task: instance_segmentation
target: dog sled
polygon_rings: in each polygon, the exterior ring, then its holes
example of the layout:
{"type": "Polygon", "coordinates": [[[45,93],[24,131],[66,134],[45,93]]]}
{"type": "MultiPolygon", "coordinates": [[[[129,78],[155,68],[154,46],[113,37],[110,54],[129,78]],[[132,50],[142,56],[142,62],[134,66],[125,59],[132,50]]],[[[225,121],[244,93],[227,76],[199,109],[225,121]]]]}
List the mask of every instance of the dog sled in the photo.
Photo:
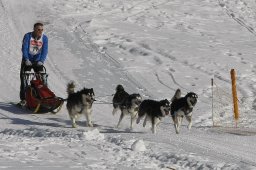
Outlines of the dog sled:
{"type": "Polygon", "coordinates": [[[28,109],[34,113],[49,113],[47,112],[55,113],[59,112],[64,102],[64,98],[58,97],[48,88],[47,83],[48,74],[46,73],[46,69],[47,68],[43,67],[44,72],[38,73],[37,73],[29,71],[22,71],[22,75],[24,79],[25,91],[24,90],[25,96],[25,104],[22,106],[28,109]]]}

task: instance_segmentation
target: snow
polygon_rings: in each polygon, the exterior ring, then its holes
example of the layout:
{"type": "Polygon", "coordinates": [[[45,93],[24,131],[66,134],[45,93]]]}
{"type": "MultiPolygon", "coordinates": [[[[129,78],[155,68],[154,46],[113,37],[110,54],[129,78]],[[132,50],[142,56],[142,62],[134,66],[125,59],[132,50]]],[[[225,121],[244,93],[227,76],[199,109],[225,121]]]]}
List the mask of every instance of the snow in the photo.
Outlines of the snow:
{"type": "MultiPolygon", "coordinates": [[[[127,170],[148,169],[205,170],[209,169],[220,170],[240,169],[247,170],[256,169],[256,107],[255,103],[256,85],[255,45],[256,41],[255,35],[256,2],[252,0],[133,0],[126,1],[122,0],[65,0],[61,1],[51,0],[43,0],[39,1],[31,0],[0,0],[0,79],[0,169],[38,170],[45,169],[53,170],[68,169],[114,169],[127,170]],[[76,128],[71,128],[71,123],[65,105],[58,114],[35,114],[15,107],[9,103],[19,101],[19,73],[21,57],[21,42],[24,34],[32,29],[34,23],[39,21],[45,24],[44,30],[49,39],[49,54],[45,65],[49,74],[48,83],[50,88],[58,96],[66,98],[66,84],[72,80],[76,83],[78,90],[84,87],[94,88],[97,101],[93,106],[93,128],[85,127],[85,118],[81,117],[76,128]],[[178,136],[175,132],[171,118],[166,116],[158,126],[156,134],[152,134],[149,123],[144,129],[141,123],[135,125],[133,130],[129,129],[130,117],[126,117],[121,123],[120,128],[116,128],[119,117],[119,113],[113,116],[111,101],[117,84],[122,84],[128,93],[140,93],[144,99],[162,100],[166,98],[170,100],[177,88],[181,89],[183,95],[191,91],[196,92],[200,98],[193,112],[193,124],[191,130],[187,129],[185,119],[178,136]],[[231,93],[230,69],[235,69],[237,74],[237,86],[240,110],[240,118],[236,129],[231,112],[228,118],[228,127],[212,127],[212,103],[211,78],[224,92],[231,93]]],[[[232,104],[228,107],[232,111],[232,104]]]]}
{"type": "Polygon", "coordinates": [[[141,152],[139,151],[145,151],[146,149],[145,145],[143,140],[137,140],[131,145],[131,149],[134,151],[139,152],[137,151],[141,152]]]}

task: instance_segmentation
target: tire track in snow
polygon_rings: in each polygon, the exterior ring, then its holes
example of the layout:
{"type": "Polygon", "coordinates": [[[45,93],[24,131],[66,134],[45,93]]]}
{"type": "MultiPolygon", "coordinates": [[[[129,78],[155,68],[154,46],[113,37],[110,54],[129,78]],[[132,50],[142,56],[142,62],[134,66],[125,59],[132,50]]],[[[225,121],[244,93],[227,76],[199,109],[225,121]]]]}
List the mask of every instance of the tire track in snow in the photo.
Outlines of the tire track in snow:
{"type": "MultiPolygon", "coordinates": [[[[157,72],[155,72],[155,75],[159,83],[170,89],[174,91],[175,91],[177,90],[165,84],[160,78],[157,72]]],[[[174,83],[175,84],[183,89],[186,89],[184,88],[176,82],[171,72],[170,74],[172,79],[174,83]]]]}
{"type": "MultiPolygon", "coordinates": [[[[85,40],[80,37],[79,37],[81,42],[89,49],[90,49],[95,53],[101,57],[105,57],[110,59],[109,62],[111,62],[119,70],[123,70],[119,61],[118,61],[113,57],[106,51],[104,53],[100,53],[99,50],[99,46],[97,44],[93,43],[89,36],[89,35],[84,29],[80,23],[78,26],[83,33],[85,34],[86,42],[89,42],[88,45],[85,42],[84,44],[85,40]]],[[[120,71],[120,75],[121,74],[124,76],[137,87],[139,91],[143,92],[143,96],[144,95],[152,97],[155,96],[145,88],[144,88],[142,84],[140,83],[134,78],[129,74],[122,71],[120,71]]],[[[104,61],[106,61],[105,59],[104,61]]]]}
{"type": "Polygon", "coordinates": [[[220,0],[218,0],[219,6],[223,8],[226,12],[227,15],[229,16],[240,25],[244,27],[245,28],[255,36],[256,36],[256,32],[255,32],[254,28],[253,28],[246,23],[246,22],[239,18],[235,16],[234,12],[227,7],[225,3],[226,2],[224,2],[220,0]]]}
{"type": "MultiPolygon", "coordinates": [[[[234,148],[236,148],[239,150],[234,150],[233,151],[233,147],[231,147],[227,146],[229,145],[229,143],[225,144],[227,145],[226,147],[224,143],[223,145],[218,145],[214,144],[216,140],[217,139],[213,137],[207,138],[205,137],[201,138],[196,135],[192,135],[194,136],[193,138],[185,136],[186,137],[183,136],[179,138],[179,141],[186,147],[190,146],[191,148],[195,148],[199,147],[201,151],[202,149],[205,151],[202,151],[202,155],[211,155],[208,157],[215,157],[217,154],[217,158],[215,159],[221,159],[226,161],[224,162],[240,162],[244,164],[244,166],[248,166],[248,164],[252,166],[256,167],[256,165],[254,161],[252,160],[254,153],[252,152],[250,153],[251,154],[246,156],[242,153],[244,153],[244,149],[239,149],[239,144],[234,144],[238,146],[234,148]],[[228,152],[224,150],[226,150],[231,150],[228,152]]],[[[246,154],[249,154],[249,150],[248,152],[247,150],[246,154]]]]}
{"type": "Polygon", "coordinates": [[[149,7],[148,7],[141,11],[137,13],[131,15],[121,20],[124,21],[129,20],[127,19],[138,15],[139,14],[144,13],[149,10],[153,8],[154,10],[154,8],[162,5],[166,5],[168,3],[172,1],[168,0],[164,2],[160,2],[159,4],[153,5],[149,7]]]}

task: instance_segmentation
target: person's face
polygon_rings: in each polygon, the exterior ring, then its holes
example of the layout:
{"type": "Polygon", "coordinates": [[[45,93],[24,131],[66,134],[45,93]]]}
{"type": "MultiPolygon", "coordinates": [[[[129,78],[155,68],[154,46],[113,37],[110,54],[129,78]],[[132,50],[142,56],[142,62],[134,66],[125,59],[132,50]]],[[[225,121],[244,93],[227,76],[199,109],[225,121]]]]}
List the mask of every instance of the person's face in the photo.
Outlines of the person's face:
{"type": "Polygon", "coordinates": [[[43,26],[36,26],[34,29],[35,36],[38,37],[42,36],[43,30],[43,26]]]}

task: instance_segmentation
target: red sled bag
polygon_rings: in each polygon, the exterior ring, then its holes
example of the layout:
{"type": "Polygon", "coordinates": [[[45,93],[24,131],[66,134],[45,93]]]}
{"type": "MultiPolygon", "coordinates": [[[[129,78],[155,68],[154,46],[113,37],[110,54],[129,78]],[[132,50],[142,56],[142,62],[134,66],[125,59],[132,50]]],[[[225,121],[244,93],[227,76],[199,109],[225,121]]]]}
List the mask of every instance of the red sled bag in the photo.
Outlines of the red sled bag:
{"type": "Polygon", "coordinates": [[[26,104],[27,108],[34,112],[35,113],[46,113],[48,112],[57,113],[60,109],[64,101],[62,98],[58,97],[45,85],[43,83],[40,79],[35,79],[37,80],[31,80],[30,82],[30,86],[27,87],[25,93],[26,104]],[[53,110],[57,109],[58,111],[56,112],[53,110]]]}

